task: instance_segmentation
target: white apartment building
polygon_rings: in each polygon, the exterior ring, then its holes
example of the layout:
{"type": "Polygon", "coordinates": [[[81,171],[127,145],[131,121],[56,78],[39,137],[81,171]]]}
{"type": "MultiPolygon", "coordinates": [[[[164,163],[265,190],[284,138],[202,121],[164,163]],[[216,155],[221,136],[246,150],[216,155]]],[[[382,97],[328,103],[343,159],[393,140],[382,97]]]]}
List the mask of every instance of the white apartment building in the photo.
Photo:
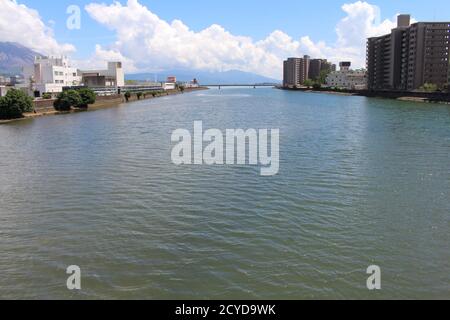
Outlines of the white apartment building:
{"type": "Polygon", "coordinates": [[[340,70],[330,73],[327,78],[326,81],[327,86],[341,89],[356,90],[362,90],[367,89],[367,77],[366,70],[362,69],[356,70],[350,70],[350,62],[344,62],[340,64],[340,70]]]}
{"type": "Polygon", "coordinates": [[[65,57],[36,57],[33,65],[24,68],[24,77],[25,81],[24,86],[28,88],[31,91],[38,91],[40,96],[43,93],[57,93],[62,92],[62,88],[66,86],[76,86],[81,84],[81,77],[76,68],[71,67],[67,58],[65,57]]]}

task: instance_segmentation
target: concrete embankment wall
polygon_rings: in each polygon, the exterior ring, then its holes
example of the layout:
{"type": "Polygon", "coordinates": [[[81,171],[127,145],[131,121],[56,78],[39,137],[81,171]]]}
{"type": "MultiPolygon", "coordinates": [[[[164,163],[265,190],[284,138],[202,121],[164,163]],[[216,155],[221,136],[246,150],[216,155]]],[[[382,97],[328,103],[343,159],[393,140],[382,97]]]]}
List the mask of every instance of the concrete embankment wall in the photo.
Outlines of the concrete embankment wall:
{"type": "MultiPolygon", "coordinates": [[[[118,104],[126,102],[126,101],[123,95],[115,94],[117,95],[101,96],[97,96],[95,104],[88,107],[92,108],[100,107],[112,104],[118,104]]],[[[47,99],[45,100],[36,100],[33,102],[35,111],[40,113],[45,112],[49,112],[54,111],[53,102],[54,104],[55,99],[47,99]]],[[[169,91],[162,92],[160,96],[172,95],[177,94],[181,94],[181,92],[177,90],[167,90],[169,91]]],[[[204,87],[200,87],[198,88],[186,88],[184,93],[195,91],[208,89],[204,87]]],[[[145,98],[143,95],[140,100],[156,98],[159,96],[153,97],[152,93],[145,93],[145,98]]],[[[139,100],[136,94],[132,94],[128,101],[130,102],[139,100]]]]}
{"type": "Polygon", "coordinates": [[[33,102],[35,111],[40,112],[50,111],[54,109],[53,106],[55,99],[47,99],[45,100],[36,100],[33,102]]]}
{"type": "MultiPolygon", "coordinates": [[[[100,96],[96,97],[96,103],[91,106],[94,107],[101,106],[103,105],[113,103],[119,103],[123,102],[123,96],[121,95],[112,95],[110,96],[100,96]]],[[[46,112],[53,111],[54,109],[53,104],[56,99],[47,99],[45,100],[36,100],[32,103],[34,103],[34,108],[36,112],[46,112]]]]}

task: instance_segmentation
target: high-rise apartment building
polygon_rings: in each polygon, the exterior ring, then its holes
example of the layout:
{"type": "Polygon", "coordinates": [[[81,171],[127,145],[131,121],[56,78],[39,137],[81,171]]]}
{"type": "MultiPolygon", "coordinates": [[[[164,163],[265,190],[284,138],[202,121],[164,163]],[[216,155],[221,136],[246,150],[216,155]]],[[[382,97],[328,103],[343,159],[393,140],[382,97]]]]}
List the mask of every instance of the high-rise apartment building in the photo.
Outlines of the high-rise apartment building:
{"type": "Polygon", "coordinates": [[[322,65],[322,59],[311,59],[310,61],[309,78],[314,80],[319,78],[320,76],[322,65]]]}
{"type": "Polygon", "coordinates": [[[314,80],[319,80],[321,76],[323,73],[328,74],[336,70],[334,69],[333,71],[333,64],[327,61],[327,59],[311,59],[310,61],[309,74],[309,79],[314,80]]]}
{"type": "Polygon", "coordinates": [[[292,86],[294,87],[302,85],[309,78],[310,60],[309,56],[306,55],[302,58],[289,58],[284,62],[283,79],[283,86],[287,87],[292,86]]]}
{"type": "Polygon", "coordinates": [[[378,37],[369,38],[367,42],[367,55],[368,89],[373,90],[405,90],[410,91],[418,89],[427,83],[434,84],[439,88],[448,87],[450,75],[450,63],[449,59],[450,49],[450,22],[420,22],[410,25],[410,15],[399,15],[397,27],[389,34],[378,37]]]}
{"type": "Polygon", "coordinates": [[[309,79],[310,64],[311,60],[310,56],[306,55],[303,58],[303,63],[301,66],[300,75],[301,73],[301,84],[304,84],[305,81],[309,79]]]}
{"type": "Polygon", "coordinates": [[[285,62],[284,60],[283,69],[283,86],[286,87],[293,86],[297,86],[301,85],[300,80],[300,65],[303,63],[301,58],[288,58],[285,62]]]}
{"type": "Polygon", "coordinates": [[[284,63],[284,69],[283,84],[285,87],[294,86],[302,86],[307,79],[316,80],[320,78],[322,71],[326,70],[328,73],[333,71],[334,65],[330,63],[325,59],[312,59],[306,55],[302,58],[288,58],[284,63]]]}

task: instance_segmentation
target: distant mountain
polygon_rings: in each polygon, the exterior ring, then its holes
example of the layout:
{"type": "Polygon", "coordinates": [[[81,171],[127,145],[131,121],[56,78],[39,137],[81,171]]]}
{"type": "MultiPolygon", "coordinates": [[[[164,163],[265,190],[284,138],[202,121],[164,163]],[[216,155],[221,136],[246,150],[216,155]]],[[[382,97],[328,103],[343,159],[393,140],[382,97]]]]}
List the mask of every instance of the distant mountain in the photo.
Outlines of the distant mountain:
{"type": "MultiPolygon", "coordinates": [[[[178,81],[189,81],[195,78],[199,81],[199,83],[204,85],[225,84],[245,84],[278,83],[281,81],[274,79],[251,73],[234,70],[223,72],[214,72],[195,70],[183,70],[168,70],[157,74],[157,81],[165,81],[168,76],[176,76],[178,81]]],[[[134,74],[126,74],[126,80],[151,81],[155,81],[155,73],[138,73],[134,74]]]]}
{"type": "Polygon", "coordinates": [[[9,42],[0,42],[0,74],[11,75],[16,75],[22,73],[22,68],[27,65],[33,64],[35,56],[42,56],[38,53],[17,43],[9,42]]]}

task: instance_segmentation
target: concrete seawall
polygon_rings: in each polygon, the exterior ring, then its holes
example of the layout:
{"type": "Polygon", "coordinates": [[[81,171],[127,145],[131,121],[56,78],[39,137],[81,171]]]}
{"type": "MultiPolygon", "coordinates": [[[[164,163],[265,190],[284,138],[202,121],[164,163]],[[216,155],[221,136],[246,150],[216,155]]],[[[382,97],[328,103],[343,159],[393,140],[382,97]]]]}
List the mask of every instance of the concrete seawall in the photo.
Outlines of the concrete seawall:
{"type": "MultiPolygon", "coordinates": [[[[112,104],[116,104],[125,103],[126,101],[123,95],[115,94],[116,95],[102,96],[97,96],[95,104],[89,106],[89,108],[94,108],[112,104]]],[[[34,110],[37,112],[45,112],[54,111],[53,103],[56,99],[48,99],[44,100],[34,100],[34,110]]],[[[182,92],[175,90],[169,90],[164,92],[160,95],[155,97],[150,93],[146,93],[145,98],[143,95],[139,100],[135,94],[132,95],[127,102],[157,98],[161,96],[165,96],[177,94],[182,94],[182,92]]],[[[188,88],[183,92],[188,93],[194,91],[208,89],[205,87],[200,87],[198,88],[188,88]]]]}
{"type": "MultiPolygon", "coordinates": [[[[55,112],[53,105],[56,99],[48,99],[44,100],[37,100],[33,101],[35,113],[48,113],[55,112]]],[[[124,100],[122,95],[113,95],[109,96],[100,96],[96,97],[96,100],[95,104],[94,104],[89,107],[94,107],[101,106],[107,104],[118,103],[122,103],[124,100]]]]}

